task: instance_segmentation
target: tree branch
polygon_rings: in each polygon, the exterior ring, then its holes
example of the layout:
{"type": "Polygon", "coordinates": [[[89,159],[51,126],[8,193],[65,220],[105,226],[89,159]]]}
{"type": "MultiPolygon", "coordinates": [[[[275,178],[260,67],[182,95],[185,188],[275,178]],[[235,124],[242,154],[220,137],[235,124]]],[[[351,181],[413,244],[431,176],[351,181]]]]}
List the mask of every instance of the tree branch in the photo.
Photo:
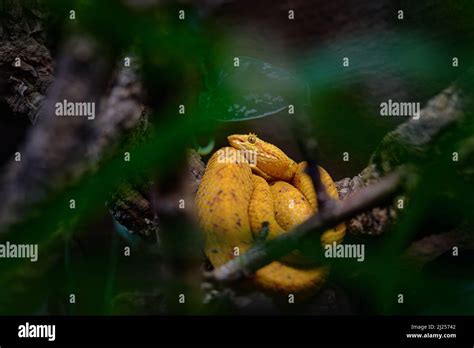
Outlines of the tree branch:
{"type": "Polygon", "coordinates": [[[50,88],[47,96],[38,112],[36,125],[32,129],[20,150],[21,162],[12,161],[7,165],[0,181],[0,196],[4,199],[0,211],[0,228],[2,232],[28,214],[33,206],[43,200],[50,193],[62,187],[72,180],[77,179],[104,159],[104,155],[120,142],[121,137],[129,131],[140,131],[141,121],[147,116],[142,100],[142,87],[134,68],[124,68],[114,71],[116,58],[104,54],[96,41],[88,37],[74,37],[67,41],[59,57],[57,76],[50,88]],[[73,102],[93,102],[98,105],[105,91],[107,94],[95,118],[90,120],[86,117],[55,117],[55,103],[64,101],[73,102]],[[112,88],[108,91],[107,86],[113,80],[112,88]]]}
{"type": "MultiPolygon", "coordinates": [[[[377,181],[380,177],[392,171],[399,166],[406,163],[416,163],[425,158],[428,149],[436,146],[436,142],[444,133],[448,129],[462,120],[464,116],[463,110],[469,96],[463,94],[457,84],[453,84],[429,100],[421,112],[420,118],[408,120],[386,135],[372,156],[368,165],[360,174],[352,178],[345,178],[335,183],[342,199],[354,192],[377,181]]],[[[376,207],[357,216],[347,223],[348,232],[357,235],[378,235],[383,233],[396,216],[396,210],[389,206],[384,207],[376,207]]]]}

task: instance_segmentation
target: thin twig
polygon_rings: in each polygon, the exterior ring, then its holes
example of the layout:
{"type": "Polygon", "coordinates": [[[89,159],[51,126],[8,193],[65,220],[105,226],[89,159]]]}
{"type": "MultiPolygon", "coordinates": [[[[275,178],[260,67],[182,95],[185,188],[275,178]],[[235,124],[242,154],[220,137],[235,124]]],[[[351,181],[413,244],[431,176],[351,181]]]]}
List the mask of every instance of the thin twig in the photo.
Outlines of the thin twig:
{"type": "Polygon", "coordinates": [[[269,230],[269,223],[266,221],[265,220],[262,224],[261,230],[259,232],[255,241],[256,245],[258,243],[264,243],[266,240],[268,236],[269,230]]]}
{"type": "Polygon", "coordinates": [[[293,128],[300,148],[304,158],[308,164],[306,170],[312,181],[316,192],[318,211],[324,208],[332,199],[328,194],[324,185],[321,179],[320,173],[318,168],[319,164],[319,146],[314,134],[311,121],[308,117],[307,113],[304,111],[297,114],[294,119],[293,128]]]}

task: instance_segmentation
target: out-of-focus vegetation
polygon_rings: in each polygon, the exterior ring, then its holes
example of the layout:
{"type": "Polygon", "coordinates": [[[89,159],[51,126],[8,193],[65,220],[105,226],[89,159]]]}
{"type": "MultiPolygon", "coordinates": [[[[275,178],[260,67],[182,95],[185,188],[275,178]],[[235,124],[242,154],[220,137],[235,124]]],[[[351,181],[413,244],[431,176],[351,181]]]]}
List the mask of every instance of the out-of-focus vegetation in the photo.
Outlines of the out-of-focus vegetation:
{"type": "MultiPolygon", "coordinates": [[[[92,248],[96,256],[91,258],[54,259],[56,266],[37,280],[33,275],[48,265],[49,251],[88,229],[105,213],[104,204],[117,187],[129,178],[144,177],[163,178],[183,163],[187,149],[197,137],[212,138],[224,121],[236,121],[276,114],[280,117],[292,117],[283,111],[294,102],[296,111],[305,108],[315,126],[319,141],[330,139],[331,149],[322,148],[323,161],[342,161],[341,152],[348,151],[363,162],[375,148],[386,128],[377,124],[379,118],[371,107],[352,97],[351,90],[357,89],[369,72],[396,71],[405,79],[427,85],[447,85],[465,73],[474,61],[472,43],[455,34],[443,36],[436,42],[426,39],[422,30],[401,29],[387,37],[379,37],[376,32],[356,38],[358,43],[342,38],[337,53],[328,47],[317,48],[294,64],[297,68],[290,72],[250,57],[240,57],[240,68],[234,68],[234,57],[226,53],[227,37],[205,23],[191,7],[172,5],[143,10],[128,6],[119,1],[50,1],[47,6],[53,17],[51,37],[60,43],[72,35],[90,35],[99,42],[104,54],[110,56],[110,65],[130,54],[140,62],[140,70],[147,94],[146,104],[152,108],[152,133],[146,142],[128,145],[134,161],[124,162],[120,154],[106,161],[95,171],[50,197],[35,209],[30,217],[12,228],[2,240],[40,244],[40,261],[36,264],[20,260],[3,260],[0,272],[0,313],[46,312],[45,301],[66,303],[70,292],[78,292],[78,304],[59,308],[58,312],[110,314],[114,297],[125,291],[158,291],[167,294],[167,282],[145,271],[153,257],[143,251],[124,261],[116,239],[110,239],[110,249],[92,248]],[[340,52],[353,49],[355,44],[369,47],[350,56],[350,67],[343,69],[340,52]],[[460,57],[460,68],[450,68],[452,56],[460,57]],[[76,198],[77,208],[71,211],[67,205],[71,196],[76,198]],[[68,21],[68,12],[75,8],[77,20],[68,21]],[[179,104],[186,104],[186,116],[178,115],[179,104]],[[179,20],[177,13],[183,8],[186,12],[186,20],[179,20]],[[375,45],[377,52],[369,50],[375,45]]],[[[446,133],[434,149],[421,160],[404,159],[416,168],[417,176],[408,201],[396,224],[384,236],[376,238],[348,237],[348,241],[366,243],[366,261],[361,264],[339,261],[334,263],[334,278],[352,296],[362,312],[388,314],[474,314],[474,279],[472,273],[473,252],[460,250],[460,257],[445,255],[420,274],[398,259],[410,241],[454,227],[462,221],[473,225],[474,186],[472,174],[466,175],[460,168],[474,163],[453,162],[451,156],[468,137],[474,136],[472,109],[467,109],[464,123],[446,133]],[[405,305],[396,303],[399,292],[405,295],[405,305]]],[[[450,25],[469,26],[474,16],[474,4],[465,1],[461,12],[457,1],[445,5],[461,17],[450,25]]],[[[220,312],[192,301],[182,311],[192,313],[220,312]]],[[[176,222],[169,232],[178,235],[190,226],[176,222]]],[[[474,81],[466,73],[462,85],[468,94],[474,81]]],[[[177,245],[176,255],[190,248],[177,245]]]]}

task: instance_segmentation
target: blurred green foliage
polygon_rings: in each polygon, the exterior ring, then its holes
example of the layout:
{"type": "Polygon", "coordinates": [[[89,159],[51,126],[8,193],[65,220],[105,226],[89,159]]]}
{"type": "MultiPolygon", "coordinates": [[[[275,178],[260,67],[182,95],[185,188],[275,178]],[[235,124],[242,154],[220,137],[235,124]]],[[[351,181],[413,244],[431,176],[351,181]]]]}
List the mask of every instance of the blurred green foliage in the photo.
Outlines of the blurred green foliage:
{"type": "MultiPolygon", "coordinates": [[[[242,120],[278,113],[296,100],[296,107],[311,103],[310,116],[316,127],[318,139],[332,139],[333,154],[342,153],[350,143],[351,152],[363,161],[379,141],[387,126],[377,125],[376,117],[358,117],[374,113],[372,109],[350,94],[369,74],[385,71],[395,71],[405,78],[429,87],[434,84],[445,85],[457,77],[459,70],[446,69],[452,57],[453,45],[462,60],[462,72],[474,62],[472,43],[446,36],[435,44],[426,40],[422,32],[399,31],[383,37],[374,34],[357,38],[356,42],[344,39],[338,45],[349,50],[355,45],[378,46],[376,54],[367,49],[350,56],[350,67],[342,69],[340,53],[326,47],[319,48],[297,62],[298,70],[290,72],[250,57],[240,57],[241,70],[235,70],[232,57],[226,54],[224,41],[219,44],[210,40],[226,40],[225,36],[209,33],[192,8],[185,7],[187,21],[178,20],[178,7],[171,4],[149,10],[133,9],[118,1],[48,1],[51,12],[58,18],[55,34],[61,42],[74,33],[90,35],[99,41],[104,52],[115,60],[130,52],[139,57],[148,103],[153,109],[153,131],[148,141],[132,145],[133,165],[115,156],[77,182],[71,183],[65,190],[55,193],[33,211],[30,217],[12,229],[3,240],[19,243],[39,243],[41,259],[37,264],[16,260],[2,261],[0,272],[0,314],[30,313],[41,310],[45,300],[64,302],[72,288],[90,297],[96,295],[87,305],[76,304],[75,310],[60,308],[57,312],[110,314],[114,296],[126,291],[158,289],[166,294],[167,283],[140,268],[154,261],[152,256],[135,257],[120,264],[121,269],[135,275],[121,276],[116,255],[119,242],[110,240],[110,250],[94,249],[95,257],[66,262],[66,270],[56,265],[65,257],[57,252],[74,235],[88,229],[105,212],[104,203],[122,182],[137,177],[160,177],[179,167],[185,157],[185,151],[195,137],[203,133],[212,137],[219,121],[242,120]],[[186,117],[177,116],[177,104],[189,105],[186,117]],[[68,207],[69,197],[75,197],[78,207],[72,212],[68,207]],[[76,9],[76,21],[67,20],[70,9],[76,9]]],[[[443,221],[443,229],[465,221],[473,224],[474,189],[472,176],[464,176],[450,158],[453,149],[474,133],[472,110],[468,110],[466,121],[441,139],[437,147],[422,160],[410,163],[417,167],[418,183],[411,191],[409,201],[397,223],[386,235],[368,240],[350,236],[347,241],[367,243],[367,257],[363,265],[335,261],[333,277],[359,301],[360,311],[372,314],[474,314],[474,281],[471,268],[462,266],[473,262],[472,254],[463,257],[463,263],[446,255],[439,265],[419,273],[400,261],[400,255],[412,240],[443,230],[436,221],[443,221]],[[398,293],[404,293],[406,305],[399,305],[396,301],[398,293]],[[461,273],[442,273],[447,266],[461,273]]],[[[463,5],[459,26],[468,26],[473,18],[474,4],[463,5]]],[[[190,313],[206,313],[206,309],[195,303],[184,310],[190,313]]],[[[176,235],[190,226],[180,225],[171,228],[176,235]]],[[[458,1],[445,6],[458,14],[458,1]]],[[[473,84],[469,78],[465,85],[473,84]]]]}

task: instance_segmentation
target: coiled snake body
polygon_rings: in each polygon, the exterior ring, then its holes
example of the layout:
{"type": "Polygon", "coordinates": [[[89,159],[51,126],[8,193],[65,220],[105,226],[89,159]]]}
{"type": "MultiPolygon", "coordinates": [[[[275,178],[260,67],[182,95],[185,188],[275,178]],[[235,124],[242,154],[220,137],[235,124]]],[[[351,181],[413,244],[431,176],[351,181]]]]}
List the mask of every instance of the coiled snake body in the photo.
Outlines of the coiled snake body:
{"type": "MultiPolygon", "coordinates": [[[[317,211],[317,203],[316,194],[310,178],[305,172],[306,162],[296,163],[277,147],[260,139],[255,134],[235,135],[227,137],[231,146],[220,149],[209,160],[196,196],[197,216],[204,234],[204,250],[213,267],[219,267],[236,256],[236,249],[240,254],[248,250],[261,230],[263,222],[268,222],[268,239],[274,238],[300,224],[317,211]],[[254,156],[254,161],[249,160],[249,154],[254,156]]],[[[295,252],[288,257],[271,263],[257,271],[252,279],[255,285],[269,292],[279,294],[298,294],[308,295],[317,291],[327,277],[328,271],[327,267],[307,263],[299,253],[295,252]]],[[[341,224],[335,228],[327,231],[321,237],[321,243],[326,244],[342,241],[345,233],[345,225],[341,224]]],[[[329,175],[323,168],[319,167],[321,178],[329,195],[334,199],[338,199],[338,193],[334,183],[329,175]]]]}

